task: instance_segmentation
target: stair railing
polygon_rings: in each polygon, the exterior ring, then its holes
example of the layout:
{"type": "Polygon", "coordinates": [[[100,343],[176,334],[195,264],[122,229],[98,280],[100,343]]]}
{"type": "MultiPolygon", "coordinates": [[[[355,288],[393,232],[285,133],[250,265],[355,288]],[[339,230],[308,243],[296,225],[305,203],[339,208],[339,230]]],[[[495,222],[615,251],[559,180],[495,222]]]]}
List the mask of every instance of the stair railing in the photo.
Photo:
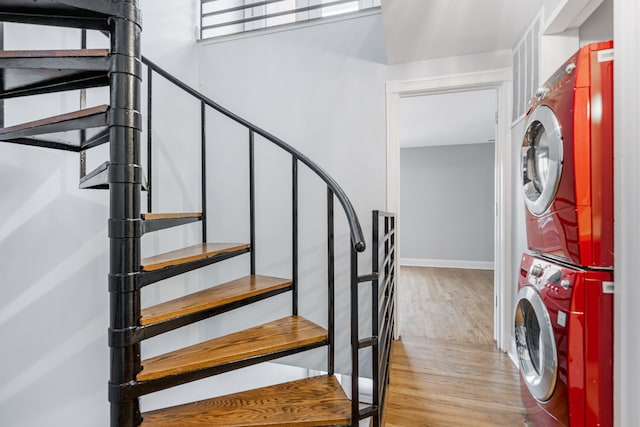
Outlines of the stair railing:
{"type": "Polygon", "coordinates": [[[396,314],[395,311],[397,270],[396,265],[396,222],[395,214],[378,211],[373,211],[373,255],[372,262],[375,278],[373,284],[373,301],[372,306],[376,308],[376,312],[380,317],[372,322],[379,325],[376,332],[378,337],[378,354],[373,356],[378,358],[374,364],[374,402],[380,403],[379,415],[382,420],[387,387],[389,383],[389,367],[391,347],[394,336],[396,314]],[[383,233],[380,233],[380,223],[383,219],[383,233]],[[379,258],[381,246],[383,255],[381,263],[379,258]]]}
{"type": "Polygon", "coordinates": [[[375,210],[372,214],[372,274],[358,276],[358,253],[352,248],[351,253],[351,333],[352,355],[352,426],[358,426],[358,421],[373,416],[373,426],[381,426],[386,390],[389,380],[389,358],[395,323],[396,243],[395,214],[375,210]],[[359,384],[359,351],[366,348],[372,348],[372,368],[373,390],[372,405],[360,407],[359,384]],[[359,284],[371,282],[371,335],[360,339],[359,326],[359,284]],[[380,232],[380,219],[384,220],[383,233],[380,232]]]}
{"type": "Polygon", "coordinates": [[[373,211],[373,237],[372,274],[358,276],[358,254],[366,249],[365,239],[356,213],[347,195],[333,178],[315,163],[294,148],[277,137],[231,112],[170,74],[159,66],[143,56],[142,61],[147,67],[147,193],[149,212],[152,206],[152,121],[153,77],[154,73],[162,77],[200,102],[202,172],[202,242],[206,242],[207,235],[206,226],[206,107],[211,108],[248,129],[249,159],[250,259],[251,274],[256,274],[255,249],[255,135],[259,135],[291,155],[292,191],[292,313],[298,315],[298,167],[301,162],[325,182],[327,194],[327,247],[328,261],[327,265],[328,307],[328,374],[333,375],[335,368],[335,238],[334,201],[336,197],[342,206],[350,229],[350,259],[352,378],[351,390],[352,396],[352,426],[358,426],[358,421],[373,416],[373,426],[380,425],[384,394],[388,380],[388,368],[390,345],[393,335],[394,322],[395,262],[395,218],[393,214],[373,211]],[[374,388],[372,405],[361,408],[359,400],[359,349],[372,347],[372,364],[374,388]],[[372,327],[371,336],[360,339],[358,323],[359,309],[358,286],[365,282],[372,282],[372,327]],[[383,264],[379,263],[380,240],[379,223],[384,218],[384,233],[382,237],[384,251],[383,264]]]}

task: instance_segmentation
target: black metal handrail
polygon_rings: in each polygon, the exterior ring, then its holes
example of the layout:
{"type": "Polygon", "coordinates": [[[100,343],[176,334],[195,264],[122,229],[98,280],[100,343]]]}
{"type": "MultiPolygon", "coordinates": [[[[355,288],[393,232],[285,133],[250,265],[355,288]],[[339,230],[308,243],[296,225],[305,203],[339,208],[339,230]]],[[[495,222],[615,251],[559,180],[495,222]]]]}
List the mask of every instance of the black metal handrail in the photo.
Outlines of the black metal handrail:
{"type": "Polygon", "coordinates": [[[291,146],[279,138],[233,113],[170,74],[147,58],[143,56],[141,61],[154,71],[172,83],[203,103],[219,112],[237,123],[242,125],[252,132],[265,138],[293,156],[294,161],[300,161],[304,164],[323,180],[341,203],[349,225],[352,245],[355,250],[362,253],[366,248],[366,242],[355,210],[346,194],[336,181],[326,172],[322,168],[291,146]]]}
{"type": "Polygon", "coordinates": [[[351,317],[352,377],[351,391],[352,399],[352,426],[357,426],[360,420],[373,417],[373,426],[380,426],[383,401],[388,377],[388,365],[393,326],[393,292],[395,281],[395,219],[393,215],[377,211],[373,212],[372,271],[365,275],[358,275],[358,253],[364,251],[366,246],[360,223],[351,202],[337,182],[316,164],[294,148],[275,136],[231,112],[176,78],[143,56],[141,61],[147,65],[148,111],[148,153],[148,207],[151,211],[152,178],[151,174],[152,156],[152,76],[156,73],[192,96],[200,103],[202,174],[202,240],[206,242],[206,107],[210,107],[248,129],[249,161],[250,259],[251,274],[256,274],[255,245],[256,226],[255,221],[255,134],[259,135],[291,154],[292,264],[292,314],[298,315],[298,165],[300,161],[325,182],[327,198],[327,284],[328,296],[327,307],[328,337],[327,372],[333,375],[335,367],[335,232],[334,197],[341,203],[350,229],[350,268],[351,317]],[[359,385],[359,349],[372,348],[373,405],[361,407],[359,385]],[[359,306],[358,289],[360,284],[370,282],[372,286],[371,335],[360,340],[358,326],[359,306]],[[381,269],[378,255],[380,244],[379,219],[385,217],[385,233],[382,237],[385,250],[381,269]],[[382,280],[382,297],[379,296],[379,284],[382,280]],[[379,322],[379,312],[384,320],[379,322]]]}

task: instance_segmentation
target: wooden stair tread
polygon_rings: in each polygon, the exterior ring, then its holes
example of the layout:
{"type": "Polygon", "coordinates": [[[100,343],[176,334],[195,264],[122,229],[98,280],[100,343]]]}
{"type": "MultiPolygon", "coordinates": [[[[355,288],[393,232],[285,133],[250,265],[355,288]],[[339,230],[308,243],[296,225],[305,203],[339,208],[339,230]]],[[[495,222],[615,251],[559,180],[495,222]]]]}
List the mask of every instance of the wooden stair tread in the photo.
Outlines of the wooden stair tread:
{"type": "Polygon", "coordinates": [[[248,276],[166,302],[142,310],[140,324],[144,326],[187,315],[193,313],[222,306],[276,290],[291,286],[291,280],[258,275],[248,276]]]}
{"type": "Polygon", "coordinates": [[[165,219],[170,219],[189,218],[202,217],[203,213],[201,212],[190,212],[186,213],[145,213],[141,214],[142,219],[148,221],[158,220],[165,219]]]}
{"type": "Polygon", "coordinates": [[[150,257],[143,259],[141,265],[143,271],[152,271],[175,265],[184,264],[190,262],[212,257],[227,252],[233,252],[249,248],[250,244],[236,243],[203,243],[150,257]]]}
{"type": "Polygon", "coordinates": [[[0,51],[0,59],[5,58],[58,58],[81,57],[105,57],[109,56],[110,52],[108,49],[69,49],[67,50],[10,50],[0,51]]]}
{"type": "Polygon", "coordinates": [[[255,357],[326,341],[327,337],[326,330],[306,319],[299,316],[290,316],[241,331],[200,343],[142,361],[143,369],[137,376],[137,381],[146,381],[198,370],[244,360],[255,357]]]}
{"type": "Polygon", "coordinates": [[[343,426],[350,425],[351,415],[351,402],[334,376],[319,376],[275,385],[163,409],[143,413],[142,427],[179,427],[202,426],[246,427],[255,426],[299,427],[316,426],[343,426]]]}

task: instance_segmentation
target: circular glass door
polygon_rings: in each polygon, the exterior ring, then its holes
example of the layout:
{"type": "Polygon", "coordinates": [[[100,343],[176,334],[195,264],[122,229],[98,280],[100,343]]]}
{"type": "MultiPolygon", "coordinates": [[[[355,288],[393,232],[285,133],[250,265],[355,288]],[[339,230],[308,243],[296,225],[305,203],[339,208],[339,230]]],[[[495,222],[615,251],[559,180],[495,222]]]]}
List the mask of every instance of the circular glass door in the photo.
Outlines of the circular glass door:
{"type": "Polygon", "coordinates": [[[525,286],[519,291],[515,317],[515,339],[521,374],[531,394],[539,401],[547,401],[553,393],[556,384],[558,363],[554,335],[552,326],[547,309],[537,291],[531,286],[525,286]]]}
{"type": "Polygon", "coordinates": [[[554,113],[549,107],[542,105],[536,108],[527,121],[527,126],[522,145],[522,186],[525,202],[530,212],[536,215],[540,215],[548,209],[556,194],[561,174],[563,155],[563,146],[560,125],[554,113]]]}

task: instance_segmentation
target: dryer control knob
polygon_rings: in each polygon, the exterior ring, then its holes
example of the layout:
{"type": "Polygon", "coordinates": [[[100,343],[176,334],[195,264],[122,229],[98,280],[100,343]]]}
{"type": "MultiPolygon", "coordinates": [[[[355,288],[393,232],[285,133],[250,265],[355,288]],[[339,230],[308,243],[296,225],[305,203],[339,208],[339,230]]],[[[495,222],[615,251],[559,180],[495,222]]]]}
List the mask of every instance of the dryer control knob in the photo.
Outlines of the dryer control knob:
{"type": "Polygon", "coordinates": [[[576,68],[576,64],[572,62],[572,63],[567,64],[565,68],[565,72],[568,74],[572,73],[575,69],[576,68]]]}
{"type": "Polygon", "coordinates": [[[560,285],[565,289],[569,289],[571,285],[570,281],[567,279],[563,279],[562,281],[561,279],[560,285]]]}
{"type": "Polygon", "coordinates": [[[542,276],[543,272],[543,268],[539,265],[534,265],[531,267],[530,274],[531,276],[538,277],[542,276]]]}
{"type": "Polygon", "coordinates": [[[545,96],[547,92],[547,88],[543,86],[539,86],[541,87],[538,87],[534,95],[538,100],[540,100],[545,97],[545,96]]]}

